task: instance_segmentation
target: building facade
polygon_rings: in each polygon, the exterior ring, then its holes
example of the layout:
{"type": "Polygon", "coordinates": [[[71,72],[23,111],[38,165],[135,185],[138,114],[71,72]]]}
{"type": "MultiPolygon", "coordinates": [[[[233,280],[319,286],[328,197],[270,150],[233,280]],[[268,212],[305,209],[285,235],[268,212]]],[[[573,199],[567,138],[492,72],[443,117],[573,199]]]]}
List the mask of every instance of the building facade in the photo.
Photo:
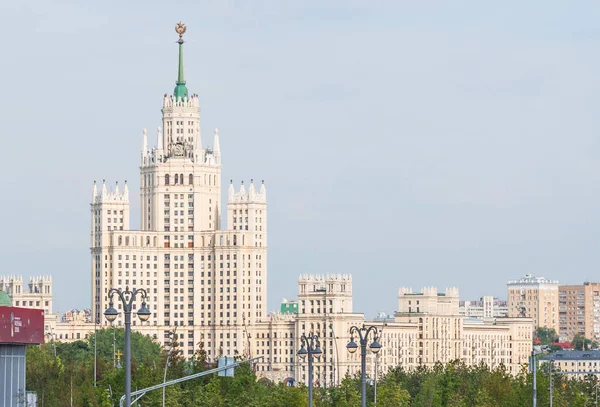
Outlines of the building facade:
{"type": "Polygon", "coordinates": [[[563,351],[555,352],[540,358],[538,363],[542,365],[545,363],[552,363],[554,371],[559,371],[568,374],[569,378],[584,380],[589,375],[593,375],[600,376],[600,351],[596,350],[581,351],[573,350],[569,351],[563,351]]]}
{"type": "Polygon", "coordinates": [[[475,318],[500,318],[508,316],[508,302],[491,296],[483,296],[477,301],[460,301],[459,310],[460,315],[463,316],[475,318]]]}
{"type": "MultiPolygon", "coordinates": [[[[221,209],[221,155],[218,130],[215,129],[211,147],[203,144],[200,125],[200,104],[198,95],[189,93],[184,79],[182,25],[180,25],[178,78],[173,93],[162,98],[162,128],[159,127],[155,146],[149,148],[147,133],[143,132],[140,168],[141,230],[130,229],[130,213],[129,192],[127,184],[120,188],[118,184],[110,191],[104,182],[100,188],[94,183],[91,206],[91,226],[92,307],[95,318],[103,324],[108,324],[102,314],[109,304],[109,291],[114,288],[124,290],[128,287],[143,289],[148,293],[147,301],[153,315],[146,324],[135,321],[133,325],[149,324],[158,327],[177,327],[187,339],[181,344],[185,354],[191,355],[195,344],[204,337],[206,351],[212,358],[221,352],[246,351],[243,331],[266,318],[267,260],[267,214],[266,191],[264,183],[256,186],[252,180],[245,188],[244,183],[237,191],[229,184],[227,209],[224,215],[221,209]],[[222,228],[222,215],[227,217],[227,229],[222,228]]],[[[165,335],[157,333],[162,342],[165,335]]],[[[114,303],[118,311],[122,304],[114,303]]]]}
{"type": "MultiPolygon", "coordinates": [[[[346,373],[353,374],[360,370],[360,355],[347,353],[351,326],[376,325],[382,349],[377,355],[369,354],[366,367],[370,376],[400,365],[408,369],[459,359],[469,364],[485,360],[493,364],[503,362],[514,374],[527,359],[516,351],[522,341],[531,341],[531,320],[527,318],[507,319],[495,323],[485,320],[477,324],[466,324],[460,314],[458,290],[453,287],[440,294],[434,286],[415,294],[409,289],[400,289],[398,312],[393,316],[368,321],[353,309],[352,277],[348,275],[303,275],[298,279],[298,300],[286,303],[280,312],[266,313],[267,293],[267,203],[264,182],[257,186],[252,181],[236,190],[231,183],[227,192],[226,229],[221,226],[221,153],[217,129],[211,147],[204,145],[201,137],[199,97],[188,93],[183,74],[183,26],[179,23],[179,76],[173,93],[162,98],[162,126],[158,129],[156,146],[149,148],[147,132],[143,131],[140,167],[141,230],[131,230],[128,184],[110,189],[104,183],[93,186],[91,208],[91,286],[92,321],[75,318],[67,322],[55,321],[50,331],[57,340],[73,341],[84,339],[96,329],[110,327],[102,314],[109,305],[110,289],[143,288],[148,294],[147,302],[152,314],[148,322],[133,321],[133,328],[167,346],[172,342],[170,331],[176,331],[179,348],[188,359],[201,346],[213,363],[220,356],[264,357],[255,367],[258,375],[276,381],[291,379],[307,381],[307,363],[296,358],[303,334],[317,334],[323,354],[315,363],[315,382],[324,386],[340,382],[346,373]]],[[[120,315],[114,323],[118,326],[123,323],[120,315]]],[[[118,311],[122,304],[115,302],[118,311]]]]}
{"type": "Polygon", "coordinates": [[[555,329],[558,334],[559,330],[558,289],[558,281],[546,279],[542,277],[536,277],[529,274],[518,280],[512,280],[508,282],[508,317],[529,317],[533,319],[535,329],[542,327],[555,329]]]}
{"type": "Polygon", "coordinates": [[[53,314],[52,280],[50,276],[44,276],[30,277],[26,288],[22,276],[17,275],[15,276],[0,276],[0,290],[8,294],[12,301],[13,306],[25,308],[43,309],[46,316],[53,314]]]}
{"type": "Polygon", "coordinates": [[[563,285],[559,286],[559,335],[560,341],[571,341],[576,334],[581,334],[589,339],[600,341],[600,283],[586,282],[582,285],[563,285]]]}

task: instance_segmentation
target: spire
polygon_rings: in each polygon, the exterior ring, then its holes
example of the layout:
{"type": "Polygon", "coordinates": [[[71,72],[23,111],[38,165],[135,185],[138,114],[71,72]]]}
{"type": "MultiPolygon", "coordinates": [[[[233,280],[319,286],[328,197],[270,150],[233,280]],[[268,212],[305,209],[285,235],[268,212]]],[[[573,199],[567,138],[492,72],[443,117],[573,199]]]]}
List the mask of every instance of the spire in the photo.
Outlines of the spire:
{"type": "Polygon", "coordinates": [[[128,201],[129,199],[129,193],[127,181],[126,179],[125,182],[123,193],[123,197],[125,201],[128,201]]]}
{"type": "Polygon", "coordinates": [[[114,194],[117,195],[119,194],[119,188],[118,181],[116,181],[116,185],[115,187],[114,194]]]}
{"type": "Polygon", "coordinates": [[[253,179],[251,179],[251,182],[249,188],[249,193],[248,191],[249,196],[249,200],[252,201],[254,200],[256,193],[255,187],[253,181],[253,179]]]}
{"type": "Polygon", "coordinates": [[[230,183],[228,191],[228,199],[229,201],[233,201],[234,196],[235,192],[232,179],[231,181],[230,179],[230,183]]]}
{"type": "Polygon", "coordinates": [[[179,39],[177,42],[179,46],[178,77],[174,91],[174,95],[176,100],[180,98],[182,99],[188,97],[188,91],[185,85],[184,75],[183,56],[183,44],[184,42],[182,38],[183,35],[186,31],[186,26],[181,21],[175,26],[175,30],[179,35],[179,39]]]}
{"type": "Polygon", "coordinates": [[[246,194],[245,185],[244,187],[244,183],[242,180],[240,189],[239,191],[240,195],[244,195],[246,194]]]}
{"type": "Polygon", "coordinates": [[[262,180],[262,183],[259,192],[262,197],[262,199],[266,201],[266,190],[264,180],[262,180]]]}
{"type": "Polygon", "coordinates": [[[148,150],[147,131],[146,129],[143,129],[143,140],[142,155],[145,156],[147,155],[148,150]]]}
{"type": "Polygon", "coordinates": [[[92,199],[92,203],[94,203],[96,199],[98,192],[97,193],[97,188],[96,181],[94,181],[93,188],[92,199]]]}
{"type": "Polygon", "coordinates": [[[163,140],[161,132],[161,127],[157,127],[157,150],[163,150],[163,140]]]}
{"type": "Polygon", "coordinates": [[[103,178],[103,183],[100,197],[101,201],[105,199],[108,195],[108,194],[105,181],[103,178]]]}
{"type": "Polygon", "coordinates": [[[214,133],[213,155],[215,158],[217,164],[220,164],[220,147],[219,136],[219,132],[218,128],[215,128],[214,133]]]}

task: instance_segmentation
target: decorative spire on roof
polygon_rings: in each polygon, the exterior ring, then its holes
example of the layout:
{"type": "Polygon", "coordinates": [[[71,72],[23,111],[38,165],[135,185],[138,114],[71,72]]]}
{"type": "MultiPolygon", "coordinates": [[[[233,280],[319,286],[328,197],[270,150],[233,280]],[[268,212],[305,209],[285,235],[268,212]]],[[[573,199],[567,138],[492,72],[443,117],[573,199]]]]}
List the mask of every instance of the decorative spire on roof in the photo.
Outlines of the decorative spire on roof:
{"type": "Polygon", "coordinates": [[[188,92],[184,78],[183,51],[183,44],[184,42],[182,38],[183,34],[186,32],[186,28],[185,24],[180,21],[175,27],[175,31],[179,34],[179,39],[177,42],[179,46],[178,77],[174,91],[174,95],[175,99],[183,99],[188,96],[188,92]]]}

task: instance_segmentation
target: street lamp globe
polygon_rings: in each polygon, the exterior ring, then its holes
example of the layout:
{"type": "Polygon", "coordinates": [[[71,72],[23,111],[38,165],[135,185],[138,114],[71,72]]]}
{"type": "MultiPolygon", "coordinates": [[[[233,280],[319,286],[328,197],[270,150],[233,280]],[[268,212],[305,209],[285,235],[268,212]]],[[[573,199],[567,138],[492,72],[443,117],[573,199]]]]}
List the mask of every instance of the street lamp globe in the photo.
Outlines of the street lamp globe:
{"type": "Polygon", "coordinates": [[[114,305],[112,301],[109,304],[109,308],[105,310],[104,314],[107,320],[112,323],[113,322],[114,322],[118,315],[118,311],[114,308],[114,305]]]}
{"type": "Polygon", "coordinates": [[[378,337],[377,339],[376,337],[370,345],[370,350],[375,354],[376,354],[381,350],[382,346],[378,341],[378,337]]]}
{"type": "Polygon", "coordinates": [[[141,308],[139,309],[137,313],[138,317],[142,322],[146,322],[149,318],[151,316],[151,312],[150,311],[147,307],[145,300],[142,304],[141,308]]]}
{"type": "Polygon", "coordinates": [[[323,353],[320,347],[320,345],[318,342],[316,347],[312,352],[312,354],[319,359],[322,354],[323,353]]]}
{"type": "Polygon", "coordinates": [[[358,348],[358,346],[354,341],[352,337],[351,340],[346,346],[348,351],[352,354],[356,352],[358,348]]]}
{"type": "Polygon", "coordinates": [[[305,348],[304,344],[302,344],[300,350],[298,350],[297,354],[300,358],[304,360],[306,357],[308,353],[308,352],[305,348]]]}

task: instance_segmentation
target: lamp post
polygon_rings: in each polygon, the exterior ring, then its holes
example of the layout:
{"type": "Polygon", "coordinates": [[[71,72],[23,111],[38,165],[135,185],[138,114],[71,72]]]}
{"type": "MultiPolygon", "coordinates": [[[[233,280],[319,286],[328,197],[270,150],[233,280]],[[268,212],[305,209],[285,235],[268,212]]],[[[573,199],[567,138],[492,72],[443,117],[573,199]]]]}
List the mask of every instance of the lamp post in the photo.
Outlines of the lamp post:
{"type": "MultiPolygon", "coordinates": [[[[168,353],[165,366],[164,378],[163,383],[166,383],[166,379],[167,371],[169,364],[170,357],[173,352],[174,341],[178,339],[177,338],[176,330],[167,332],[169,336],[168,336],[171,340],[171,344],[168,353]]],[[[166,387],[163,387],[162,402],[163,402],[162,406],[165,407],[165,391],[166,387]]]]}
{"type": "Polygon", "coordinates": [[[369,347],[372,352],[376,354],[381,350],[381,345],[378,341],[377,331],[377,327],[373,326],[366,327],[364,325],[360,328],[353,326],[350,329],[350,342],[346,345],[347,349],[351,354],[355,353],[359,346],[354,341],[354,333],[358,337],[361,349],[361,406],[366,407],[366,366],[367,344],[368,338],[371,333],[374,333],[374,338],[369,347]]]}
{"type": "Polygon", "coordinates": [[[131,406],[131,342],[131,315],[134,301],[137,295],[140,294],[142,301],[141,307],[138,309],[137,314],[140,320],[144,322],[148,320],[151,314],[150,310],[148,309],[145,301],[147,297],[147,292],[143,289],[136,289],[130,290],[127,286],[124,291],[120,289],[111,288],[108,294],[110,300],[109,304],[109,308],[105,310],[104,314],[109,322],[113,322],[120,313],[114,308],[113,297],[115,293],[122,304],[125,318],[125,362],[126,366],[125,377],[125,399],[127,407],[131,406]]]}
{"type": "Polygon", "coordinates": [[[309,397],[309,402],[308,406],[311,407],[313,406],[313,357],[319,358],[322,353],[319,340],[317,335],[311,334],[307,336],[303,333],[301,336],[301,349],[296,353],[301,359],[305,359],[308,355],[308,365],[309,397]]]}

